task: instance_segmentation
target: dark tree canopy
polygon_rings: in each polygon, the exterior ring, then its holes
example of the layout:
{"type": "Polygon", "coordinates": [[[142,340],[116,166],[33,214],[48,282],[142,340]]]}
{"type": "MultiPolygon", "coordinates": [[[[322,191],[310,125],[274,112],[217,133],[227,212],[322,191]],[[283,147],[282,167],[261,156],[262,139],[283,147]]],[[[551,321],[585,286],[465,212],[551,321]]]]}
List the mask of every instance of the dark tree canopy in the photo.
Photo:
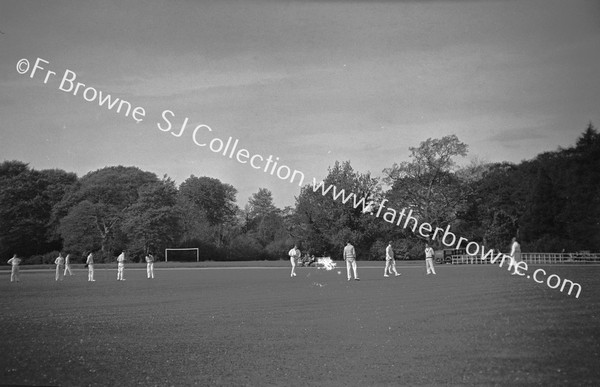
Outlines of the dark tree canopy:
{"type": "Polygon", "coordinates": [[[377,177],[354,170],[349,161],[335,163],[328,170],[322,188],[310,184],[301,188],[294,207],[276,208],[271,190],[261,187],[249,199],[243,211],[236,204],[236,188],[215,178],[190,176],[178,187],[165,175],[161,180],[154,174],[135,167],[111,166],[88,173],[82,177],[60,170],[35,170],[20,161],[5,161],[0,164],[0,255],[39,256],[59,250],[71,253],[98,252],[97,259],[114,260],[117,253],[126,248],[130,257],[141,259],[150,251],[159,257],[166,247],[199,247],[201,259],[285,259],[291,246],[298,243],[303,253],[327,255],[339,260],[345,241],[352,240],[360,259],[384,259],[386,243],[391,240],[399,257],[408,254],[414,258],[422,258],[424,239],[383,217],[374,216],[370,209],[385,205],[387,209],[412,210],[415,217],[436,227],[451,225],[453,232],[472,241],[482,242],[486,247],[505,251],[512,237],[518,237],[525,252],[600,251],[600,135],[591,122],[572,147],[544,153],[517,164],[508,162],[487,164],[476,161],[460,168],[455,160],[466,155],[468,147],[453,135],[437,139],[430,138],[411,148],[410,159],[385,169],[382,179],[389,186],[386,192],[377,177]]]}
{"type": "Polygon", "coordinates": [[[235,203],[237,191],[233,186],[223,183],[217,179],[209,177],[196,177],[193,175],[180,185],[179,190],[181,195],[186,198],[204,212],[206,218],[211,225],[219,224],[234,217],[237,207],[235,203]]]}
{"type": "Polygon", "coordinates": [[[61,243],[50,224],[53,206],[61,199],[64,194],[75,182],[77,178],[75,174],[59,170],[45,170],[39,171],[31,169],[27,164],[17,161],[5,161],[0,166],[0,255],[11,255],[15,253],[26,256],[34,254],[40,254],[59,247],[61,243]]]}
{"type": "Polygon", "coordinates": [[[481,231],[481,236],[488,244],[506,248],[505,246],[512,236],[518,236],[522,241],[523,248],[527,251],[552,252],[587,250],[600,250],[600,167],[600,136],[591,123],[573,147],[540,154],[532,160],[525,161],[517,165],[505,163],[493,165],[480,181],[475,182],[477,193],[466,214],[470,215],[464,219],[473,227],[478,227],[481,231]]]}
{"type": "Polygon", "coordinates": [[[108,255],[127,246],[127,239],[121,227],[128,210],[138,201],[140,188],[146,185],[157,183],[158,179],[155,174],[143,171],[135,167],[116,166],[104,168],[87,174],[80,179],[63,198],[61,202],[55,208],[56,217],[60,219],[59,232],[65,242],[64,248],[68,250],[75,250],[80,252],[84,249],[81,241],[88,239],[94,243],[86,249],[100,249],[103,254],[108,255]]]}
{"type": "Polygon", "coordinates": [[[428,139],[416,147],[409,148],[411,161],[402,162],[384,170],[386,182],[392,185],[392,189],[387,193],[387,198],[398,208],[409,208],[424,221],[434,225],[453,222],[462,206],[467,198],[465,185],[459,174],[455,174],[456,164],[455,157],[466,156],[467,152],[467,145],[463,143],[453,134],[439,139],[428,139]]]}

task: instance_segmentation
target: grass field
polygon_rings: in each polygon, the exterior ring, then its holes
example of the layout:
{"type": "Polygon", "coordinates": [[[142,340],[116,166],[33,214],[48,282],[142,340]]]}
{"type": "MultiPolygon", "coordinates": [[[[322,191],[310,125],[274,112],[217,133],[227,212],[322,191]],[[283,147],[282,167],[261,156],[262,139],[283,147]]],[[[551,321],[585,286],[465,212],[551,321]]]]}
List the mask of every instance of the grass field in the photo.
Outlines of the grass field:
{"type": "Polygon", "coordinates": [[[200,268],[155,268],[156,278],[148,281],[140,265],[136,271],[127,266],[124,283],[116,281],[116,269],[96,270],[96,282],[89,284],[85,270],[76,270],[74,276],[55,283],[52,270],[21,270],[21,283],[10,283],[8,271],[0,272],[1,384],[54,385],[236,385],[268,386],[341,385],[359,386],[376,385],[600,385],[600,266],[546,266],[547,271],[580,283],[584,289],[579,299],[513,275],[495,266],[437,266],[438,276],[424,276],[424,265],[401,266],[402,277],[382,278],[383,263],[359,262],[360,281],[347,282],[344,268],[336,272],[299,267],[297,277],[290,279],[288,267],[200,268]]]}

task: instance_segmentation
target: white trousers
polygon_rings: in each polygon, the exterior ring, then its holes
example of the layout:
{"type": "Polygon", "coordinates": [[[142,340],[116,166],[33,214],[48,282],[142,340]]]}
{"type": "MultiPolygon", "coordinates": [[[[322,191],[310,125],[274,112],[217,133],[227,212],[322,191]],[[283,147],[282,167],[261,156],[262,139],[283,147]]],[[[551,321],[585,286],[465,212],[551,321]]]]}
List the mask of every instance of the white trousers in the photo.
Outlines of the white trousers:
{"type": "Polygon", "coordinates": [[[94,266],[92,265],[88,265],[88,281],[94,281],[94,266]]]}
{"type": "Polygon", "coordinates": [[[117,279],[118,280],[123,280],[124,270],[124,264],[118,264],[117,279]]]}
{"type": "Polygon", "coordinates": [[[358,278],[357,273],[357,268],[356,259],[352,258],[348,258],[347,260],[346,258],[347,276],[348,277],[346,278],[351,279],[351,272],[352,270],[354,274],[354,278],[357,279],[358,278]]]}
{"type": "Polygon", "coordinates": [[[434,273],[432,274],[436,274],[433,263],[433,258],[426,258],[426,268],[427,274],[434,273]]]}
{"type": "Polygon", "coordinates": [[[393,259],[388,259],[390,260],[386,260],[386,263],[384,271],[384,275],[387,275],[389,270],[390,275],[393,271],[396,275],[398,275],[396,268],[395,260],[393,259]]]}
{"type": "Polygon", "coordinates": [[[18,283],[19,279],[19,267],[17,266],[12,266],[11,273],[11,282],[17,281],[18,283]]]}
{"type": "Polygon", "coordinates": [[[65,265],[65,267],[63,275],[66,276],[66,275],[68,271],[69,275],[72,275],[72,271],[71,270],[70,265],[65,265]]]}
{"type": "Polygon", "coordinates": [[[58,281],[61,279],[61,275],[62,269],[61,265],[57,265],[56,268],[55,280],[58,281]]]}
{"type": "Polygon", "coordinates": [[[147,265],[147,277],[150,278],[154,278],[153,266],[153,262],[148,262],[147,265]]]}

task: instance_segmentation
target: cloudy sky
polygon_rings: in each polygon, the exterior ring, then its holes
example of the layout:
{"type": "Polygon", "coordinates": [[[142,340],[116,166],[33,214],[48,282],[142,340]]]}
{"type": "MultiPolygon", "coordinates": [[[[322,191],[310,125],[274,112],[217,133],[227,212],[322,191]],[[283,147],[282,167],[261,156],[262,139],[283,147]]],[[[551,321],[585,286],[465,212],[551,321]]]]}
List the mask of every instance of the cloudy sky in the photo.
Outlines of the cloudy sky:
{"type": "Polygon", "coordinates": [[[356,170],[380,176],[382,169],[408,159],[408,148],[426,139],[454,134],[469,145],[469,156],[491,161],[520,162],[544,151],[572,145],[590,121],[600,127],[600,1],[200,1],[0,1],[0,160],[21,160],[36,169],[59,168],[81,175],[110,165],[128,165],[171,177],[179,184],[191,175],[215,177],[236,187],[240,206],[261,186],[272,190],[277,206],[292,205],[299,186],[195,144],[192,132],[197,125],[208,125],[197,130],[197,143],[232,138],[251,155],[278,158],[279,164],[304,173],[307,180],[322,179],[335,161],[349,160],[356,170]],[[140,122],[99,104],[95,92],[125,100],[147,112],[140,122]],[[59,88],[68,68],[82,84],[77,94],[59,88]],[[172,110],[170,132],[167,123],[160,117],[164,110],[172,110]],[[48,62],[31,77],[37,57],[48,62]],[[187,116],[188,123],[181,137],[175,137],[187,116]],[[44,84],[47,70],[54,71],[44,84]]]}

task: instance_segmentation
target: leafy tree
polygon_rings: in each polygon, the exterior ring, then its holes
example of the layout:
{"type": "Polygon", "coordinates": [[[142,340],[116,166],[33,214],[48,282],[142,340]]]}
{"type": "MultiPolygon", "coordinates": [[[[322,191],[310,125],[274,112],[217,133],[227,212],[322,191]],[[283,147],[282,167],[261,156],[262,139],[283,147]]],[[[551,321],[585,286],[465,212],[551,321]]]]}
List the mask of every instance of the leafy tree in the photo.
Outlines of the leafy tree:
{"type": "Polygon", "coordinates": [[[258,192],[253,194],[249,199],[248,205],[245,207],[246,220],[245,232],[254,237],[260,242],[263,247],[279,238],[287,239],[288,235],[283,227],[283,222],[282,211],[277,208],[273,203],[272,193],[268,189],[260,188],[258,192]]]}
{"type": "Polygon", "coordinates": [[[554,206],[555,220],[560,226],[558,231],[565,244],[569,242],[571,248],[585,250],[600,250],[600,197],[600,135],[595,127],[590,123],[584,132],[578,139],[575,147],[555,152],[548,155],[543,154],[538,157],[539,162],[544,163],[544,168],[549,174],[555,187],[554,194],[558,199],[558,204],[554,206]]]}
{"type": "Polygon", "coordinates": [[[544,170],[543,166],[537,165],[535,171],[530,172],[531,175],[536,174],[529,184],[528,196],[525,199],[525,210],[520,219],[520,234],[521,238],[531,241],[541,238],[545,235],[561,235],[563,231],[557,216],[557,212],[562,207],[562,203],[557,197],[556,189],[549,174],[544,170]]]}
{"type": "Polygon", "coordinates": [[[229,247],[227,256],[228,260],[234,260],[238,261],[247,260],[263,260],[267,257],[263,248],[259,241],[251,236],[244,234],[240,234],[233,238],[229,247]]]}
{"type": "Polygon", "coordinates": [[[467,155],[467,145],[463,143],[453,134],[439,139],[428,139],[422,142],[419,147],[410,147],[412,161],[406,161],[399,164],[394,163],[391,168],[384,169],[384,181],[393,186],[387,193],[387,197],[390,203],[400,208],[408,208],[424,222],[428,222],[434,226],[453,222],[464,205],[466,200],[465,185],[459,174],[454,173],[456,169],[455,157],[467,155]]]}
{"type": "Polygon", "coordinates": [[[232,236],[232,229],[238,227],[236,217],[238,208],[235,203],[237,191],[234,187],[217,179],[208,177],[196,177],[192,175],[179,186],[179,205],[183,209],[184,239],[198,239],[212,243],[219,248],[225,246],[228,238],[232,236]]]}
{"type": "MultiPolygon", "coordinates": [[[[338,200],[334,200],[331,194],[323,195],[320,189],[315,191],[311,185],[303,186],[300,194],[296,199],[296,206],[295,217],[303,249],[312,254],[319,255],[323,254],[330,255],[340,254],[347,240],[351,240],[361,258],[367,258],[370,245],[379,236],[382,226],[381,222],[376,222],[374,217],[363,214],[363,206],[359,205],[354,209],[354,199],[350,199],[350,203],[345,204],[338,200]]],[[[363,174],[355,171],[348,161],[342,163],[336,162],[333,167],[329,167],[329,173],[323,182],[325,187],[333,186],[338,193],[343,189],[346,196],[352,193],[356,196],[357,202],[363,199],[367,202],[378,197],[382,191],[378,179],[371,177],[370,173],[363,174]]]]}
{"type": "Polygon", "coordinates": [[[154,254],[160,253],[166,247],[174,245],[181,235],[180,213],[177,204],[177,190],[173,181],[165,177],[161,181],[140,187],[138,200],[125,211],[122,229],[127,235],[129,241],[128,250],[141,257],[150,252],[154,254]]]}
{"type": "MultiPolygon", "coordinates": [[[[83,200],[73,206],[65,216],[60,221],[59,231],[63,237],[65,247],[69,250],[79,252],[101,250],[106,243],[107,232],[102,223],[98,220],[103,219],[106,223],[107,217],[102,207],[87,200],[83,200]]],[[[116,216],[110,221],[117,221],[116,216]]],[[[112,227],[109,223],[108,228],[112,227]]]]}
{"type": "Polygon", "coordinates": [[[249,199],[247,207],[247,211],[250,219],[253,219],[268,215],[279,210],[277,208],[273,203],[273,199],[271,191],[265,188],[259,188],[258,192],[253,194],[249,199]]]}
{"type": "Polygon", "coordinates": [[[196,177],[192,175],[180,185],[179,190],[181,195],[187,198],[190,202],[194,204],[206,214],[206,218],[212,226],[222,224],[234,217],[236,212],[235,197],[237,191],[233,186],[223,183],[218,179],[207,177],[196,177]]]}
{"type": "Polygon", "coordinates": [[[54,215],[59,221],[59,233],[64,239],[66,248],[78,251],[82,248],[80,241],[90,238],[93,245],[85,248],[85,250],[92,249],[99,247],[105,257],[114,250],[124,249],[127,244],[127,239],[121,228],[125,215],[130,208],[139,199],[139,190],[142,186],[158,182],[157,176],[153,173],[142,171],[135,167],[128,167],[118,166],[104,168],[87,174],[80,179],[56,206],[54,210],[54,215]]]}
{"type": "Polygon", "coordinates": [[[16,252],[24,256],[43,253],[50,250],[59,250],[61,246],[61,241],[56,235],[50,232],[49,224],[53,207],[76,180],[76,175],[60,170],[45,170],[39,171],[31,169],[27,164],[17,161],[5,161],[0,166],[0,255],[8,255],[16,252]]]}
{"type": "Polygon", "coordinates": [[[528,187],[523,184],[523,172],[516,164],[506,163],[489,164],[479,180],[470,181],[469,185],[474,194],[469,197],[468,205],[459,214],[459,219],[455,230],[468,239],[481,242],[487,247],[505,250],[511,238],[519,235],[520,220],[525,209],[525,198],[528,194],[528,187]]]}
{"type": "Polygon", "coordinates": [[[201,240],[205,242],[212,243],[213,241],[213,229],[207,219],[204,211],[196,206],[191,200],[184,196],[178,190],[177,205],[178,211],[181,215],[180,222],[182,229],[181,241],[188,247],[195,247],[191,245],[187,246],[188,242],[194,240],[201,240]]]}
{"type": "Polygon", "coordinates": [[[600,217],[600,136],[591,123],[578,140],[575,147],[540,154],[533,159],[519,164],[501,163],[491,165],[478,181],[474,181],[471,186],[475,193],[470,199],[468,208],[460,214],[462,231],[471,239],[484,241],[486,246],[505,249],[513,236],[520,236],[524,251],[550,252],[600,249],[600,225],[598,221],[600,217]]]}

